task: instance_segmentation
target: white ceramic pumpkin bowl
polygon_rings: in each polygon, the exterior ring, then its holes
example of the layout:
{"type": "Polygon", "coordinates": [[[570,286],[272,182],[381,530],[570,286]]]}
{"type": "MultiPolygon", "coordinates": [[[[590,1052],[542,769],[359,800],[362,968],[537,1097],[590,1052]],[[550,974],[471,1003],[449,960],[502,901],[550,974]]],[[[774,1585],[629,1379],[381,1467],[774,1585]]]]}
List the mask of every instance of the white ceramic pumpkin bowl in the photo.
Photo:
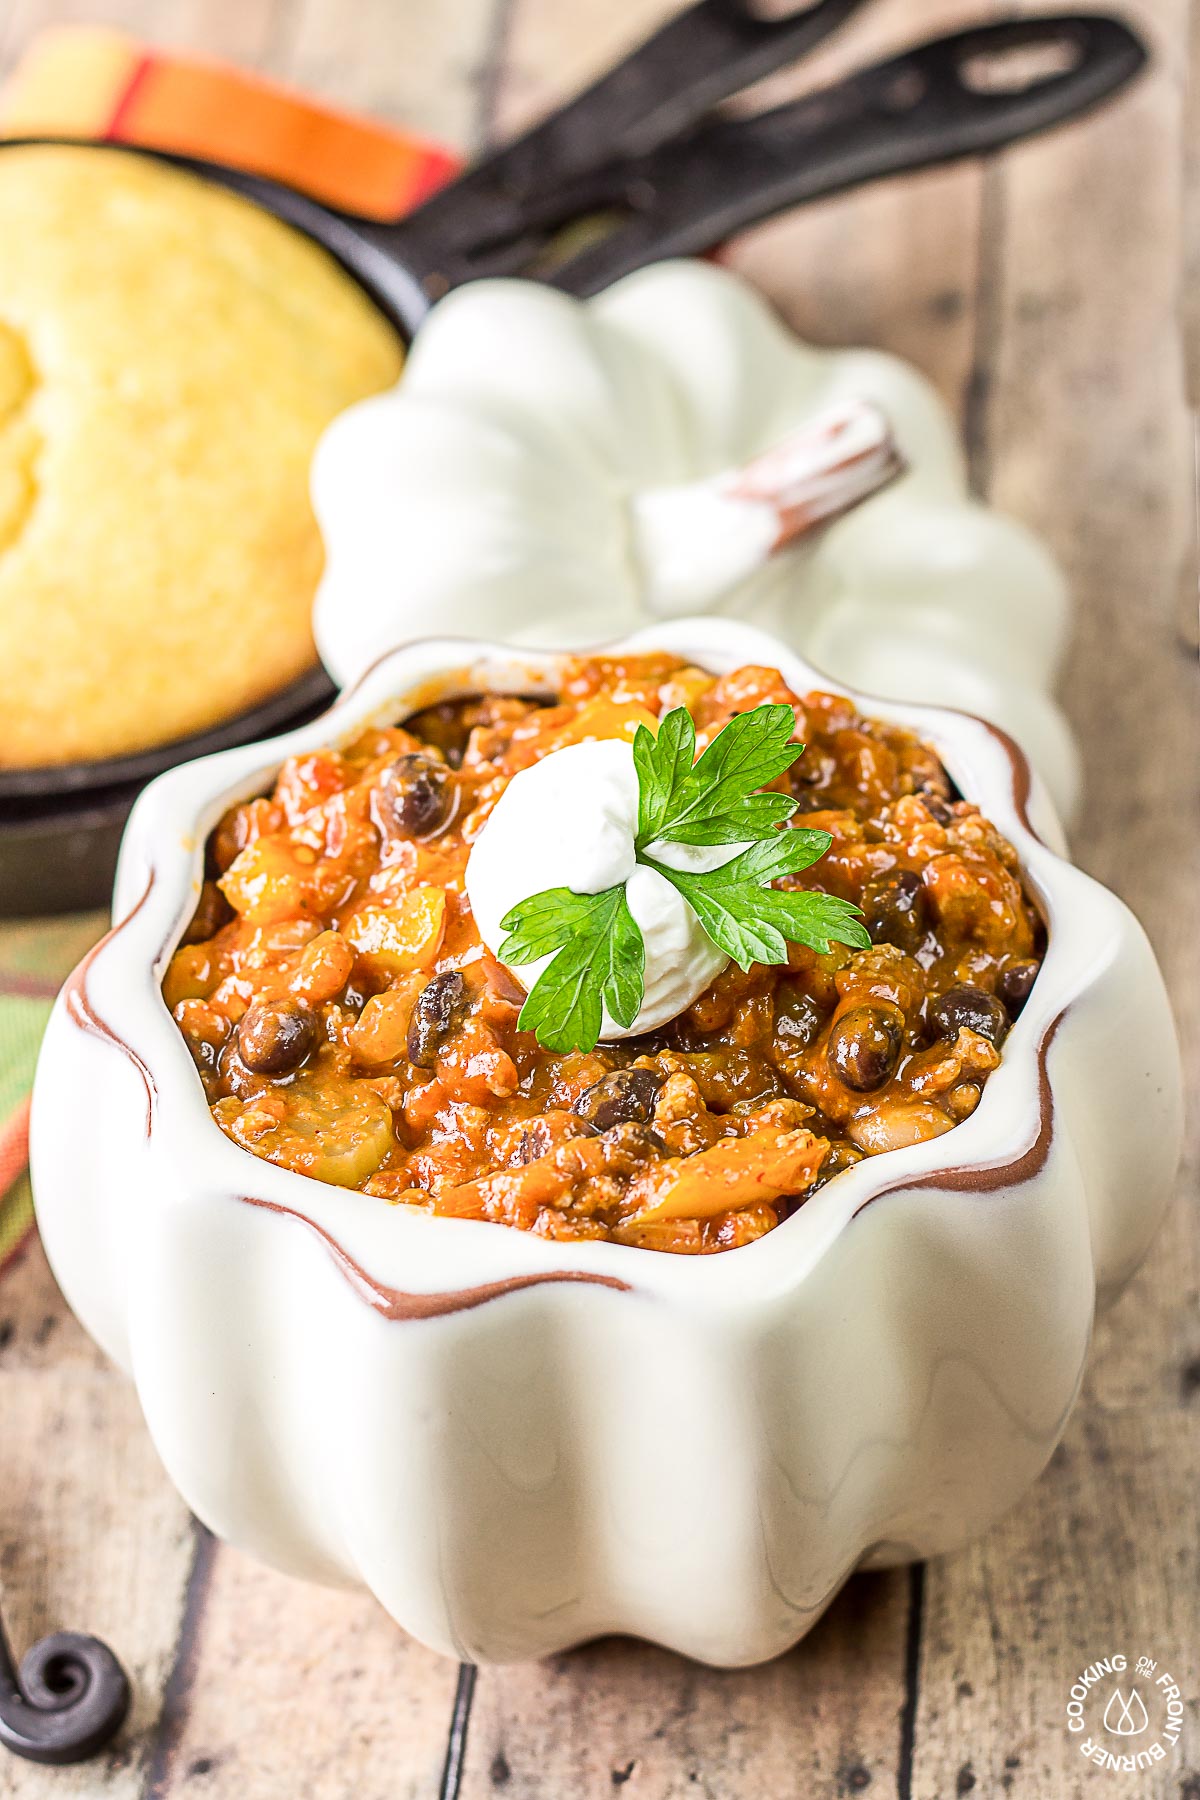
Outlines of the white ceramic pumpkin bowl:
{"type": "Polygon", "coordinates": [[[606,641],[672,616],[713,611],[772,631],[841,684],[906,701],[965,707],[1002,725],[1031,757],[1068,825],[1078,796],[1077,754],[1052,692],[1067,628],[1067,589],[1045,547],[1021,525],[971,497],[957,429],[933,387],[911,364],[872,349],[820,349],[796,338],[748,283],[710,262],[678,260],[649,265],[584,302],[528,280],[479,280],[451,291],[420,327],[398,386],[344,411],[325,432],[313,461],[312,495],[327,554],[313,621],[322,658],[343,686],[391,645],[431,631],[559,648],[606,641]],[[720,480],[841,409],[866,403],[883,416],[907,465],[901,477],[782,551],[723,505],[720,480]]]}
{"type": "MultiPolygon", "coordinates": [[[[1060,832],[1041,784],[1004,734],[969,716],[857,697],[866,710],[911,724],[937,747],[953,777],[1015,843],[1048,926],[1047,959],[974,1116],[937,1141],[868,1159],[829,1183],[778,1229],[744,1248],[698,1260],[602,1242],[553,1243],[499,1225],[434,1218],[316,1182],[256,1159],[221,1136],[158,983],[196,901],[205,838],[227,804],[263,790],[282,758],[461,691],[553,689],[556,658],[449,639],[407,645],[384,657],[326,716],[274,742],[243,747],[168,772],[141,796],[127,830],[117,883],[114,931],[68,983],[50,1021],[33,1100],[32,1151],[39,1223],[54,1270],[85,1327],[134,1379],[157,1450],[190,1506],[219,1534],[295,1574],[369,1587],[407,1631],[444,1653],[479,1661],[535,1657],[606,1632],[632,1633],[717,1665],[747,1664],[780,1653],[806,1632],[851,1572],[953,1549],[1015,1503],[1051,1456],[1081,1379],[1097,1297],[1112,1296],[1142,1258],[1163,1207],[1179,1146],[1180,1082],[1170,1014],[1151,949],[1125,906],[1059,856],[1060,832]]],[[[718,673],[748,661],[778,665],[798,692],[828,682],[781,645],[740,624],[708,618],[663,624],[619,647],[673,651],[718,673]]]]}

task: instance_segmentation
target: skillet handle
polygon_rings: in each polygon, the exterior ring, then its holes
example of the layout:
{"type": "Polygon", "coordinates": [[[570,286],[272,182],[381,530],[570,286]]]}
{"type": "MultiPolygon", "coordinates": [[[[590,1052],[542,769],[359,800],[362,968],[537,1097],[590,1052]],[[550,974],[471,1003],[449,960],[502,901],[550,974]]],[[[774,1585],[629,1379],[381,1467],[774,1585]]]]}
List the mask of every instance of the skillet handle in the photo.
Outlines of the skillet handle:
{"type": "Polygon", "coordinates": [[[725,98],[778,68],[801,59],[850,18],[864,0],[815,0],[783,18],[760,18],[741,0],[695,0],[590,86],[517,139],[486,156],[429,199],[402,227],[408,239],[418,234],[436,246],[442,262],[504,236],[519,241],[527,216],[553,203],[563,183],[653,151],[658,145],[683,135],[725,98]]]}
{"type": "Polygon", "coordinates": [[[553,285],[579,296],[591,295],[645,262],[706,251],[738,231],[783,209],[870,181],[996,149],[1065,121],[1093,107],[1128,83],[1148,60],[1145,45],[1123,21],[1103,14],[1066,14],[989,24],[927,42],[819,92],[747,120],[715,120],[638,162],[611,168],[613,192],[602,192],[603,176],[590,182],[589,204],[616,204],[624,215],[608,235],[578,252],[545,276],[553,285]]]}

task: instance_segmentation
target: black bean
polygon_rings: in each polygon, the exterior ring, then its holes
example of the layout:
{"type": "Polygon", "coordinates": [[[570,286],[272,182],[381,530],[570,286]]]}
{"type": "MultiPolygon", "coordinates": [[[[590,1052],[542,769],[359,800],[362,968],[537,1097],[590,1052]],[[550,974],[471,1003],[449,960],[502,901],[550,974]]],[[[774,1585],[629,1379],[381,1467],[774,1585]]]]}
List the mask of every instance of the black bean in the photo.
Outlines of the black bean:
{"type": "Polygon", "coordinates": [[[371,794],[371,817],[385,842],[398,837],[425,837],[446,819],[452,795],[449,772],[444,764],[421,752],[401,755],[382,772],[371,794]]]}
{"type": "Polygon", "coordinates": [[[824,1015],[818,1004],[808,993],[790,984],[781,984],[776,995],[774,1025],[775,1037],[780,1049],[786,1053],[801,1051],[814,1042],[823,1027],[824,1015]]]}
{"type": "Polygon", "coordinates": [[[591,1135],[589,1127],[572,1113],[556,1108],[524,1125],[509,1157],[509,1166],[522,1166],[541,1159],[572,1140],[591,1135]]]}
{"type": "Polygon", "coordinates": [[[428,981],[417,998],[410,1019],[407,1037],[407,1052],[410,1062],[419,1067],[433,1068],[439,1048],[463,1010],[467,1000],[466,983],[460,970],[450,970],[434,976],[428,981]]]}
{"type": "Polygon", "coordinates": [[[1034,959],[1022,959],[1011,964],[1002,971],[997,982],[998,993],[1012,1019],[1019,1015],[1028,998],[1039,969],[1039,963],[1034,959]]]}
{"type": "Polygon", "coordinates": [[[864,889],[862,907],[866,927],[874,943],[889,943],[911,954],[923,943],[928,927],[928,899],[921,876],[911,870],[897,869],[873,878],[864,889]]]}
{"type": "Polygon", "coordinates": [[[951,824],[954,817],[949,799],[942,790],[930,783],[925,783],[920,790],[920,796],[934,820],[945,827],[951,824]]]}
{"type": "Polygon", "coordinates": [[[600,1133],[627,1122],[645,1123],[651,1118],[657,1094],[665,1079],[658,1070],[633,1067],[612,1071],[584,1091],[575,1102],[575,1112],[600,1133]]]}
{"type": "Polygon", "coordinates": [[[826,1056],[831,1072],[846,1086],[858,1092],[872,1091],[884,1085],[894,1072],[903,1048],[903,1019],[898,1009],[890,1005],[861,1005],[852,1008],[841,1016],[833,1027],[826,1049],[826,1056]]]}
{"type": "Polygon", "coordinates": [[[244,1065],[256,1074],[275,1076],[293,1073],[299,1067],[315,1044],[317,1037],[317,1022],[313,1014],[292,1000],[261,1001],[248,1008],[238,1027],[238,1052],[244,1065]]]}
{"type": "Polygon", "coordinates": [[[996,1046],[1001,1044],[1008,1030],[1008,1019],[1002,1004],[995,996],[980,988],[965,984],[953,988],[929,1003],[927,1010],[929,1022],[938,1036],[948,1039],[955,1039],[960,1029],[967,1028],[979,1034],[996,1046]]]}

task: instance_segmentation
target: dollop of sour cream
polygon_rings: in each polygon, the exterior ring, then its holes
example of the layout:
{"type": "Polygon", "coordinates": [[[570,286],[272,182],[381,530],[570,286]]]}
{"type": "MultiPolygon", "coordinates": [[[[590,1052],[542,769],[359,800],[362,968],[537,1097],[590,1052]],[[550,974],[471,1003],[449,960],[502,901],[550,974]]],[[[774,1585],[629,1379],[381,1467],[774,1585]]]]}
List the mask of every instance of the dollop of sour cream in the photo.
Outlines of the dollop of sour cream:
{"type": "MultiPolygon", "coordinates": [[[[511,779],[471,850],[464,879],[479,936],[497,958],[505,933],[499,922],[517,904],[546,889],[566,887],[578,893],[596,893],[623,883],[631,914],[646,948],[642,1007],[630,1027],[622,1028],[605,1011],[600,1038],[611,1040],[651,1031],[685,1010],[726,966],[728,959],[707,937],[691,907],[664,876],[635,859],[639,791],[631,744],[619,739],[573,744],[552,752],[511,779]]],[[[683,870],[708,871],[734,858],[745,845],[697,846],[657,843],[646,850],[662,864],[683,870]]],[[[552,957],[507,968],[528,993],[552,957]]]]}

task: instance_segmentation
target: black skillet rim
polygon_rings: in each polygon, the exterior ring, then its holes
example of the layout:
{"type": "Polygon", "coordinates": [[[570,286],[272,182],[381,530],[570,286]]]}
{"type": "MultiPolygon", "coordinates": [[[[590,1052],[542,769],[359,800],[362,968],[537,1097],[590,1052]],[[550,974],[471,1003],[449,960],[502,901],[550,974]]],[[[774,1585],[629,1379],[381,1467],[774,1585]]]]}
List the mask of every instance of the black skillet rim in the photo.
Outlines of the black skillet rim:
{"type": "Polygon", "coordinates": [[[338,690],[319,662],[297,680],[278,690],[257,705],[201,732],[120,757],[55,765],[0,768],[0,805],[61,798],[145,783],[180,763],[266,737],[300,712],[330,704],[338,690]]]}

